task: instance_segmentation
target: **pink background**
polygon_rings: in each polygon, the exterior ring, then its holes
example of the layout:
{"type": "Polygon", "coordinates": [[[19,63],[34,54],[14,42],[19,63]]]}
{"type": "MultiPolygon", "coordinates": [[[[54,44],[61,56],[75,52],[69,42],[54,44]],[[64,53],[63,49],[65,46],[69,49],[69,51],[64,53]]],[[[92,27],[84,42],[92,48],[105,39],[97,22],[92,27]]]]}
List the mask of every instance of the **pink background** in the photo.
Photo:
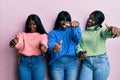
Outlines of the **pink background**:
{"type": "MultiPolygon", "coordinates": [[[[83,30],[87,19],[89,14],[94,10],[99,10],[103,11],[106,17],[106,19],[103,24],[104,26],[104,23],[108,23],[110,25],[119,26],[120,28],[120,1],[118,0],[0,0],[0,80],[16,80],[17,74],[16,75],[17,61],[16,63],[17,56],[17,52],[15,49],[11,49],[8,45],[10,40],[15,36],[15,34],[24,30],[24,26],[27,16],[32,13],[39,15],[40,19],[41,19],[44,26],[47,32],[51,31],[58,13],[62,10],[66,10],[71,14],[72,18],[72,20],[76,20],[80,22],[80,25],[82,29],[83,30]]],[[[120,57],[120,38],[115,38],[117,39],[108,39],[106,43],[107,50],[111,66],[111,72],[108,80],[120,80],[120,65],[119,61],[120,57]]],[[[47,76],[47,74],[45,80],[49,80],[47,76]]]]}

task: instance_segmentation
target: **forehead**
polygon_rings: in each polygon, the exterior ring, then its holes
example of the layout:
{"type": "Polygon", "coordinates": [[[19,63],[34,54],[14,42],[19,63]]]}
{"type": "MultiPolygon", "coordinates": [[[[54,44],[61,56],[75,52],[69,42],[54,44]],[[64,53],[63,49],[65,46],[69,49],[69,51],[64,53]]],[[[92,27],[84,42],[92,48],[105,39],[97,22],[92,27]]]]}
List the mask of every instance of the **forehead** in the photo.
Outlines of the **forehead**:
{"type": "Polygon", "coordinates": [[[35,20],[34,22],[31,18],[30,23],[35,23],[35,20]]]}
{"type": "Polygon", "coordinates": [[[95,20],[95,18],[93,14],[89,16],[89,19],[95,20]]]}
{"type": "Polygon", "coordinates": [[[94,15],[92,14],[88,17],[90,18],[94,18],[94,15]]]}

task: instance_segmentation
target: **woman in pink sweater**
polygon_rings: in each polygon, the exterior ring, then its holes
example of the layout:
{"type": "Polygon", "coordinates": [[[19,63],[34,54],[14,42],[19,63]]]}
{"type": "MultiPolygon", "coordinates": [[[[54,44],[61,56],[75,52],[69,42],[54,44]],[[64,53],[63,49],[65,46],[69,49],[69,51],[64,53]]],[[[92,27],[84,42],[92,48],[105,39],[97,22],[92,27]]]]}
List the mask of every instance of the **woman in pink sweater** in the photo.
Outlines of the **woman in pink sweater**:
{"type": "Polygon", "coordinates": [[[15,38],[11,40],[9,45],[10,45],[11,48],[15,48],[18,49],[18,53],[20,54],[20,58],[18,66],[18,72],[19,80],[44,80],[45,72],[45,65],[44,61],[43,56],[46,52],[48,47],[47,48],[47,43],[48,39],[47,38],[47,34],[45,30],[39,17],[35,14],[32,14],[28,16],[25,27],[25,31],[23,32],[18,33],[15,37],[15,38]]]}

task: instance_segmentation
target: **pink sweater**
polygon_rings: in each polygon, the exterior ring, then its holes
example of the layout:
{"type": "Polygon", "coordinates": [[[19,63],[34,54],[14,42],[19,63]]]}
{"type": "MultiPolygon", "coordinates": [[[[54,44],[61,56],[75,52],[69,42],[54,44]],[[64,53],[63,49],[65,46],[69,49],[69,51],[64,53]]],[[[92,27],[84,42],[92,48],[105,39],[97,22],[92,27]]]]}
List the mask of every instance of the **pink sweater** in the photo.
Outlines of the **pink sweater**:
{"type": "Polygon", "coordinates": [[[35,55],[36,56],[42,54],[39,48],[39,43],[41,42],[42,43],[47,47],[48,47],[47,44],[48,39],[47,34],[32,33],[28,33],[23,32],[19,33],[17,35],[19,39],[18,43],[16,44],[15,48],[19,50],[18,51],[19,53],[27,56],[31,56],[35,55]]]}

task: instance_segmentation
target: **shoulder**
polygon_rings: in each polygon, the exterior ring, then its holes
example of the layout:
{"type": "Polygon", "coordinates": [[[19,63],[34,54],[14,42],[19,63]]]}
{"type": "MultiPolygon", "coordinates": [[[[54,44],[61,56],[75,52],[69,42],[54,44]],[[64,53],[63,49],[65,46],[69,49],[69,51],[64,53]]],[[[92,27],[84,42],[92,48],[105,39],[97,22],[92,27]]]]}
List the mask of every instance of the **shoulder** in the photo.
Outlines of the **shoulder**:
{"type": "Polygon", "coordinates": [[[19,33],[18,32],[16,36],[18,37],[21,37],[27,34],[24,32],[20,32],[19,33]]]}
{"type": "Polygon", "coordinates": [[[59,31],[57,30],[51,30],[48,34],[48,35],[55,34],[59,31]]]}
{"type": "Polygon", "coordinates": [[[47,37],[49,35],[45,33],[43,34],[39,34],[43,37],[47,37]]]}

